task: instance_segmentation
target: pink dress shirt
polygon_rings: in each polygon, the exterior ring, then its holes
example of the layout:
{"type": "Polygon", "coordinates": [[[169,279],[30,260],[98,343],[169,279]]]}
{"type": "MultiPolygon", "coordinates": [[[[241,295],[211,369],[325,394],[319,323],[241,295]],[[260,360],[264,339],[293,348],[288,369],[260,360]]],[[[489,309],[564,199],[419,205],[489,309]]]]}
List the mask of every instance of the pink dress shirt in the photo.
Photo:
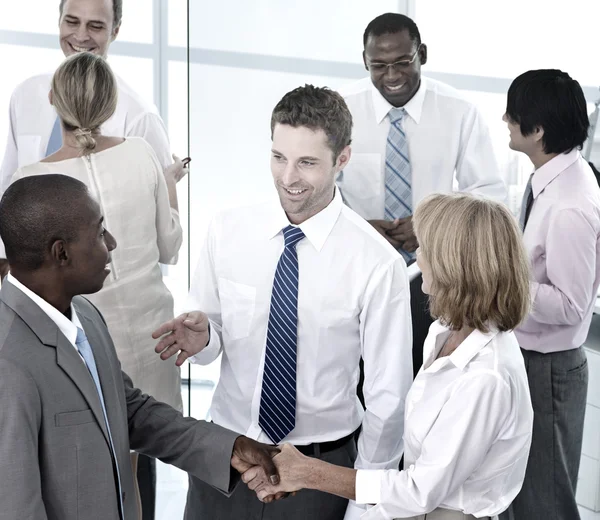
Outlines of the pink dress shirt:
{"type": "Polygon", "coordinates": [[[532,311],[523,324],[515,330],[520,346],[525,349],[545,353],[568,350],[580,347],[587,337],[600,280],[600,189],[589,165],[582,157],[577,149],[555,157],[534,172],[532,183],[534,201],[524,234],[524,240],[531,265],[531,285],[532,311]]]}

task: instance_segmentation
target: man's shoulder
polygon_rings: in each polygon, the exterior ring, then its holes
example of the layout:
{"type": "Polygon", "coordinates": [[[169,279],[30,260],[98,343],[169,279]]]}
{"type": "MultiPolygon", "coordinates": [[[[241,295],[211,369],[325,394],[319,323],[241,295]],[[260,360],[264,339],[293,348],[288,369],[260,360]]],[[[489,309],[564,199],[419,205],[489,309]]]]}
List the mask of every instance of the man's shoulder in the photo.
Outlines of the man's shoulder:
{"type": "Polygon", "coordinates": [[[129,119],[146,114],[160,115],[155,105],[142,97],[125,82],[124,80],[117,76],[117,82],[119,91],[118,106],[127,113],[129,119]]]}
{"type": "Polygon", "coordinates": [[[344,85],[337,90],[346,100],[346,101],[354,99],[361,96],[369,95],[372,87],[372,83],[370,77],[366,77],[344,85]]]}
{"type": "Polygon", "coordinates": [[[402,258],[399,254],[383,236],[366,220],[349,207],[344,205],[341,211],[340,218],[338,222],[345,227],[345,232],[351,235],[347,245],[354,250],[352,254],[361,255],[367,254],[372,257],[375,262],[392,263],[402,258]]]}
{"type": "Polygon", "coordinates": [[[34,76],[28,78],[17,85],[13,92],[12,97],[13,102],[20,99],[26,99],[29,104],[31,101],[40,99],[46,101],[48,100],[48,96],[51,86],[52,74],[49,73],[45,73],[34,76]]]}
{"type": "Polygon", "coordinates": [[[450,102],[458,106],[462,106],[466,109],[471,109],[477,107],[463,92],[448,84],[438,80],[428,77],[423,77],[423,80],[426,91],[426,99],[431,98],[438,100],[450,102]]]}

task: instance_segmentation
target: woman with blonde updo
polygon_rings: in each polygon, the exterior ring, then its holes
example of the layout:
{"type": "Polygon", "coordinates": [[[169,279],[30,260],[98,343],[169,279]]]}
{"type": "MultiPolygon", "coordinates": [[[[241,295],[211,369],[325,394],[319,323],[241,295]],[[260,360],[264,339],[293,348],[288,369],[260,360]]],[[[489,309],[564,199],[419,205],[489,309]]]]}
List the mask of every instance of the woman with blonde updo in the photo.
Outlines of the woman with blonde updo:
{"type": "Polygon", "coordinates": [[[164,172],[152,148],[142,138],[104,136],[100,129],[116,110],[118,92],[116,79],[104,58],[84,51],[71,56],[64,61],[54,74],[51,86],[50,99],[62,123],[62,148],[40,162],[18,169],[12,180],[33,175],[59,173],[71,176],[85,183],[101,207],[105,226],[115,236],[118,246],[112,253],[111,272],[99,294],[86,295],[104,315],[124,371],[131,377],[137,388],[181,410],[182,406],[179,369],[173,364],[163,362],[154,352],[155,343],[151,335],[156,326],[173,318],[173,297],[163,282],[159,263],[174,263],[182,242],[182,231],[179,221],[176,184],[181,174],[181,168],[169,168],[164,172]]]}

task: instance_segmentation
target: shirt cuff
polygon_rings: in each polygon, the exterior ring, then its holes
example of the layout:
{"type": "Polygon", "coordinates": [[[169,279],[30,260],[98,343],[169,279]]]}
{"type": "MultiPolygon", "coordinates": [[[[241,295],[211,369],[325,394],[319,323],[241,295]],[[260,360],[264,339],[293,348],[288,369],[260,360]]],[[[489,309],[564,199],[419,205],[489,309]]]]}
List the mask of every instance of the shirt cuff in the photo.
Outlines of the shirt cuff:
{"type": "Polygon", "coordinates": [[[212,350],[220,348],[220,341],[218,335],[212,329],[212,325],[209,320],[208,334],[209,332],[209,340],[206,346],[199,352],[195,355],[188,358],[188,361],[193,364],[201,364],[201,357],[206,355],[212,350]]]}
{"type": "Polygon", "coordinates": [[[381,502],[381,482],[383,470],[365,470],[357,469],[355,490],[356,500],[357,504],[377,504],[381,502]]]}

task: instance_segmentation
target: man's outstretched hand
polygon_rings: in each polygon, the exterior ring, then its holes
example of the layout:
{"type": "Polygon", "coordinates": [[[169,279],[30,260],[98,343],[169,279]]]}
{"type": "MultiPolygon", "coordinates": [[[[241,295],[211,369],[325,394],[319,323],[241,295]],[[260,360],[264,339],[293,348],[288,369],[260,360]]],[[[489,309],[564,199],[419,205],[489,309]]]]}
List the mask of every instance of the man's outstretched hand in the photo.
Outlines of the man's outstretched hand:
{"type": "Polygon", "coordinates": [[[199,311],[192,311],[194,312],[185,313],[172,320],[161,325],[157,330],[153,332],[152,337],[157,339],[164,335],[155,348],[155,352],[160,354],[161,359],[165,360],[178,353],[176,361],[176,366],[181,366],[186,359],[195,355],[205,348],[209,341],[209,321],[207,315],[199,311]]]}
{"type": "Polygon", "coordinates": [[[233,450],[231,464],[240,474],[242,474],[255,466],[256,477],[261,480],[274,486],[279,484],[279,474],[272,458],[281,451],[277,447],[261,443],[244,436],[241,436],[236,439],[233,450]]]}

